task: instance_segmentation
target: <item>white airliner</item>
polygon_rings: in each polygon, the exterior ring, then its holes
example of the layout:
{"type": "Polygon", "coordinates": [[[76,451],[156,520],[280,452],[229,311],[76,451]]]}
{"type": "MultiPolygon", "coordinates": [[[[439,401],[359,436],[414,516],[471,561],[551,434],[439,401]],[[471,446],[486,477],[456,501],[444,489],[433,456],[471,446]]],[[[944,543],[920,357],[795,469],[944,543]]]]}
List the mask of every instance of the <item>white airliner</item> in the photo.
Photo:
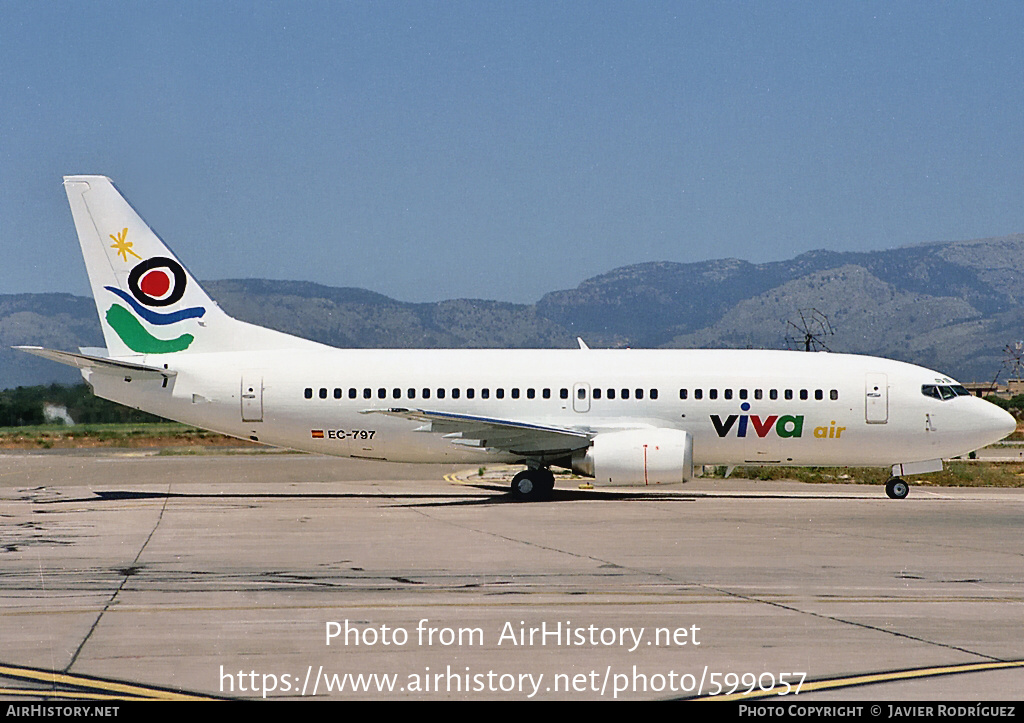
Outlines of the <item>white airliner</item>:
{"type": "Polygon", "coordinates": [[[69,176],[64,181],[107,347],[73,353],[26,346],[23,350],[79,368],[97,396],[185,423],[266,444],[324,454],[391,461],[482,464],[517,463],[527,466],[512,481],[512,494],[519,499],[546,499],[554,486],[551,466],[570,469],[604,485],[651,485],[687,482],[696,465],[892,466],[887,495],[903,499],[909,487],[900,477],[942,470],[942,459],[962,455],[1003,438],[1015,429],[1014,418],[940,373],[906,363],[856,355],[758,350],[591,350],[582,343],[574,350],[391,350],[337,349],[233,319],[224,313],[104,176],[69,176]]]}

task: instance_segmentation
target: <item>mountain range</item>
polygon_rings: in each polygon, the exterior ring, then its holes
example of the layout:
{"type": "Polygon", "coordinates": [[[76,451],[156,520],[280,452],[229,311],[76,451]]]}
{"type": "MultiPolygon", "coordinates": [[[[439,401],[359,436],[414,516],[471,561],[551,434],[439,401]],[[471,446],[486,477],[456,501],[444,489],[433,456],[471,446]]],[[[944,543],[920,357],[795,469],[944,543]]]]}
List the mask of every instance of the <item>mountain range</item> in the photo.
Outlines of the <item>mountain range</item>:
{"type": "MultiPolygon", "coordinates": [[[[579,335],[592,347],[693,348],[786,348],[788,337],[799,337],[799,315],[813,309],[826,316],[834,333],[821,339],[831,351],[877,355],[908,361],[942,371],[963,381],[991,381],[1000,370],[1006,345],[1024,337],[1024,233],[1004,237],[960,242],[927,244],[875,252],[812,251],[789,260],[757,264],[735,259],[688,263],[656,262],[622,267],[586,280],[574,289],[549,292],[533,305],[464,299],[427,303],[402,302],[364,289],[331,287],[307,282],[253,279],[203,282],[205,287],[228,315],[339,347],[414,347],[573,348],[579,335]]],[[[0,295],[0,388],[81,380],[75,370],[9,349],[15,344],[34,344],[63,350],[103,344],[92,298],[50,293],[0,295]]]]}

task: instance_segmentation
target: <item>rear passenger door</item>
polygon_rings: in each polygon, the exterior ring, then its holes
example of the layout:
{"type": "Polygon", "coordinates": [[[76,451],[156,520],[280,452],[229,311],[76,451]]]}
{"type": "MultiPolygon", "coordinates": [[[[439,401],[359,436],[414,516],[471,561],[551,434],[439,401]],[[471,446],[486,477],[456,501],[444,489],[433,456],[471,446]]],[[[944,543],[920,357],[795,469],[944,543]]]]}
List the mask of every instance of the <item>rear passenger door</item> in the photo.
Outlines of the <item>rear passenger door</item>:
{"type": "Polygon", "coordinates": [[[260,371],[244,371],[241,378],[241,418],[243,422],[263,422],[263,377],[260,371]]]}

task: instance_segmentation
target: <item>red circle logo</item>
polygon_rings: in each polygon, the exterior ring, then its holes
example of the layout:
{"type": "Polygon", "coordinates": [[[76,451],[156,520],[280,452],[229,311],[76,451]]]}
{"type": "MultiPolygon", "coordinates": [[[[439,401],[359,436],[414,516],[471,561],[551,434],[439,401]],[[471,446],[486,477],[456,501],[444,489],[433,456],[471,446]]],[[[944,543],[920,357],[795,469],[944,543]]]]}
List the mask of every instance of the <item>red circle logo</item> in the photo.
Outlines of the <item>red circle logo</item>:
{"type": "Polygon", "coordinates": [[[171,282],[166,272],[161,269],[153,269],[144,275],[140,281],[140,289],[148,296],[157,298],[164,297],[171,287],[171,282]]]}

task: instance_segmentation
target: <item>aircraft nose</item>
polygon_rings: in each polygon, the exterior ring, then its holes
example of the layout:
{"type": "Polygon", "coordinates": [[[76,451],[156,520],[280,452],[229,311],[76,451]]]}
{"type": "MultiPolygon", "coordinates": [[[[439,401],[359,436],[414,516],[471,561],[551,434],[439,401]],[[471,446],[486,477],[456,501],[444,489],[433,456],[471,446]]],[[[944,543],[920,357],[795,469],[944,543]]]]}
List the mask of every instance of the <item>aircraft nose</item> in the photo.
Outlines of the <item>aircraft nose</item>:
{"type": "Polygon", "coordinates": [[[985,433],[991,433],[993,442],[1000,440],[1004,438],[1016,430],[1017,426],[1017,421],[1011,414],[996,405],[989,402],[984,402],[985,406],[982,411],[982,415],[981,426],[985,433]]]}
{"type": "Polygon", "coordinates": [[[1003,420],[1001,423],[1000,429],[1001,439],[1016,431],[1017,425],[1017,420],[1009,413],[1004,410],[999,410],[1004,413],[1002,415],[1003,420]]]}

